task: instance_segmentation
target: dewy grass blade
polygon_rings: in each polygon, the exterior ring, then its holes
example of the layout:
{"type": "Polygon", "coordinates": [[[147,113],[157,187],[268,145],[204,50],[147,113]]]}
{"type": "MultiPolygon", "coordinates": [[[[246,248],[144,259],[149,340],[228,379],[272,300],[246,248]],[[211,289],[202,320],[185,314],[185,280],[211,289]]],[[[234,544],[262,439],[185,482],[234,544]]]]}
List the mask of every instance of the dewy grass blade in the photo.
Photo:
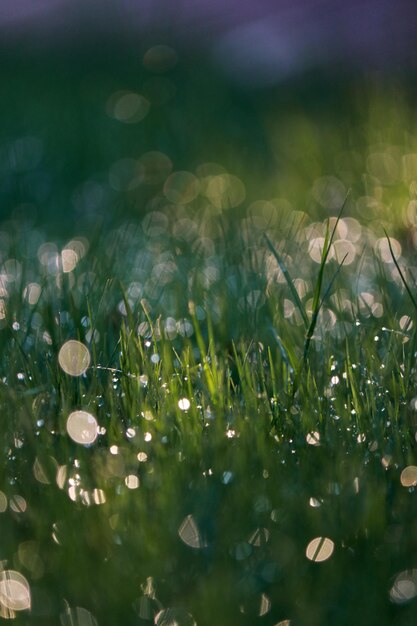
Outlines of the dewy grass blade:
{"type": "Polygon", "coordinates": [[[274,246],[266,233],[264,233],[264,237],[270,250],[277,262],[279,267],[283,274],[288,286],[290,290],[295,303],[302,317],[304,324],[307,330],[309,324],[309,320],[303,304],[295,287],[292,279],[280,255],[274,246]]]}
{"type": "Polygon", "coordinates": [[[392,258],[396,268],[398,271],[401,279],[408,294],[415,309],[417,310],[417,302],[412,293],[399,264],[395,256],[390,239],[385,229],[384,228],[384,233],[387,239],[390,252],[392,258]]]}
{"type": "Polygon", "coordinates": [[[305,361],[307,357],[310,344],[317,323],[318,315],[325,299],[328,294],[341,267],[347,255],[343,259],[330,284],[325,293],[325,297],[321,298],[322,285],[323,283],[325,266],[330,252],[334,237],[337,228],[342,214],[349,196],[350,192],[348,191],[338,214],[331,233],[329,227],[329,220],[327,223],[325,238],[322,253],[318,276],[313,297],[312,316],[307,331],[303,354],[303,361],[305,361]]]}

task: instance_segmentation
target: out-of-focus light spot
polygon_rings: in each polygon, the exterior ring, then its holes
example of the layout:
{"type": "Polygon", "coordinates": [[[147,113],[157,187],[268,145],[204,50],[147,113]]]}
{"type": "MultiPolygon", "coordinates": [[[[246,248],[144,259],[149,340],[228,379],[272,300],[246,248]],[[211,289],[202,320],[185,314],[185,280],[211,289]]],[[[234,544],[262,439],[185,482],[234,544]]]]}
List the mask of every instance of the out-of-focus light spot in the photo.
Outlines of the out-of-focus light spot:
{"type": "Polygon", "coordinates": [[[106,500],[105,492],[101,489],[97,488],[95,488],[92,493],[92,496],[94,504],[99,505],[105,504],[106,500]]]}
{"type": "Polygon", "coordinates": [[[405,468],[401,471],[400,481],[403,487],[413,487],[417,485],[417,466],[410,465],[405,468]]]}
{"type": "Polygon", "coordinates": [[[67,467],[66,465],[62,465],[57,468],[56,477],[56,481],[57,485],[60,489],[64,489],[65,484],[67,476],[67,467]]]}
{"type": "Polygon", "coordinates": [[[49,242],[45,242],[39,246],[37,253],[38,259],[42,266],[48,269],[48,271],[57,270],[59,266],[59,255],[58,250],[56,244],[49,242]]]}
{"type": "Polygon", "coordinates": [[[178,401],[178,408],[179,406],[180,410],[185,411],[189,410],[189,409],[191,405],[190,400],[187,398],[183,398],[178,401]]]}
{"type": "Polygon", "coordinates": [[[108,115],[121,122],[130,124],[137,123],[143,120],[149,112],[150,106],[150,102],[142,95],[137,93],[126,91],[120,91],[112,94],[108,100],[106,106],[106,110],[108,115]]]}
{"type": "Polygon", "coordinates": [[[4,492],[0,491],[0,513],[4,513],[7,509],[8,502],[7,499],[6,494],[5,496],[4,492]]]}
{"type": "MultiPolygon", "coordinates": [[[[376,241],[375,245],[375,249],[377,253],[381,260],[385,263],[392,263],[393,260],[389,246],[388,240],[385,238],[381,238],[376,241]]],[[[402,247],[399,241],[394,238],[390,238],[391,247],[397,260],[401,255],[402,251],[402,247]]]]}
{"type": "Polygon", "coordinates": [[[348,217],[349,218],[344,218],[340,220],[347,228],[347,232],[345,238],[349,240],[354,243],[358,242],[362,235],[362,226],[357,219],[348,217]]]}
{"type": "Polygon", "coordinates": [[[74,442],[84,445],[91,445],[96,439],[98,435],[98,426],[96,418],[89,413],[83,410],[79,410],[71,413],[68,417],[66,426],[68,434],[74,442]]]}
{"type": "Polygon", "coordinates": [[[415,569],[401,571],[396,577],[394,583],[389,592],[390,600],[396,604],[405,604],[417,596],[417,570],[415,569]]]}
{"type": "Polygon", "coordinates": [[[270,610],[271,606],[271,602],[268,596],[264,593],[260,594],[256,594],[255,596],[249,597],[246,600],[239,608],[241,613],[251,615],[255,615],[261,617],[267,614],[270,610]]]}
{"type": "Polygon", "coordinates": [[[109,450],[111,455],[117,455],[119,452],[119,447],[117,445],[114,445],[110,446],[109,450]]]}
{"type": "Polygon", "coordinates": [[[125,477],[125,484],[127,488],[133,490],[139,488],[139,478],[137,475],[131,474],[125,477]]]}
{"type": "Polygon", "coordinates": [[[148,459],[148,455],[144,452],[140,452],[137,454],[137,458],[139,462],[146,462],[148,459]]]}
{"type": "Polygon", "coordinates": [[[167,339],[172,340],[177,336],[177,331],[176,322],[175,318],[171,317],[167,317],[165,321],[164,322],[164,332],[167,339]]]}
{"type": "Polygon", "coordinates": [[[177,63],[178,59],[176,51],[168,45],[160,44],[161,45],[156,45],[148,49],[145,53],[143,59],[143,66],[150,71],[157,73],[163,73],[172,69],[177,63]]]}
{"type": "Polygon", "coordinates": [[[331,539],[324,537],[317,537],[310,541],[306,549],[306,557],[310,560],[316,562],[321,562],[326,560],[332,556],[334,549],[334,543],[331,539]]]}
{"type": "Polygon", "coordinates": [[[141,95],[136,93],[128,93],[121,96],[117,101],[114,107],[114,117],[119,121],[127,123],[136,123],[142,120],[146,116],[149,111],[150,105],[149,101],[141,95]]]}
{"type": "Polygon", "coordinates": [[[179,528],[178,531],[179,536],[184,543],[190,547],[195,549],[199,549],[205,547],[205,543],[202,538],[200,532],[196,523],[192,515],[187,515],[184,519],[179,528]]]}
{"type": "Polygon", "coordinates": [[[408,316],[407,315],[403,315],[400,319],[399,321],[399,325],[401,329],[401,330],[406,331],[411,330],[413,327],[413,323],[412,319],[408,316]]]}
{"type": "Polygon", "coordinates": [[[22,496],[18,495],[15,495],[10,498],[9,503],[10,509],[16,513],[23,513],[27,510],[27,505],[26,501],[22,496]]]}
{"type": "Polygon", "coordinates": [[[243,182],[236,176],[228,174],[219,174],[221,175],[212,176],[209,181],[206,188],[206,195],[212,204],[218,209],[227,209],[235,207],[239,205],[245,200],[246,192],[243,182]]]}
{"type": "Polygon", "coordinates": [[[355,259],[356,255],[356,251],[355,247],[352,242],[346,239],[340,239],[333,242],[333,249],[334,257],[339,264],[343,261],[343,265],[350,265],[355,259]]]}
{"type": "MultiPolygon", "coordinates": [[[[313,261],[319,264],[322,262],[322,257],[325,241],[324,237],[317,237],[312,239],[311,239],[308,245],[308,252],[310,256],[313,261]]],[[[326,262],[333,258],[334,254],[334,249],[332,245],[329,251],[326,262]]]]}
{"type": "Polygon", "coordinates": [[[65,249],[74,251],[76,255],[78,260],[82,259],[86,254],[88,250],[89,246],[88,240],[84,237],[78,237],[71,240],[66,244],[65,249]]]}
{"type": "Polygon", "coordinates": [[[73,249],[64,248],[61,253],[62,272],[67,273],[72,272],[76,266],[78,261],[78,257],[76,253],[73,249]]]}
{"type": "Polygon", "coordinates": [[[89,367],[91,360],[90,354],[88,348],[80,342],[76,340],[70,340],[62,345],[58,355],[58,362],[63,371],[69,375],[74,376],[81,376],[89,367]]]}
{"type": "Polygon", "coordinates": [[[271,227],[275,225],[277,221],[278,212],[276,206],[271,202],[259,200],[252,203],[248,208],[248,215],[254,227],[260,230],[263,230],[271,227]]]}
{"type": "Polygon", "coordinates": [[[14,611],[29,610],[31,607],[31,599],[30,588],[28,582],[24,576],[18,572],[13,570],[5,570],[0,572],[0,604],[7,609],[14,611]]]}
{"type": "Polygon", "coordinates": [[[163,153],[158,151],[151,151],[146,153],[145,153],[140,157],[139,162],[142,167],[143,184],[156,185],[165,181],[169,175],[173,167],[171,159],[163,153]]]}
{"type": "Polygon", "coordinates": [[[98,626],[98,622],[91,613],[87,610],[81,607],[71,608],[68,607],[60,616],[61,626],[98,626]]]}
{"type": "Polygon", "coordinates": [[[37,283],[29,283],[25,288],[23,292],[23,296],[28,302],[32,306],[36,305],[38,301],[41,294],[41,286],[37,283]]]}
{"type": "Polygon", "coordinates": [[[316,498],[312,497],[310,497],[309,501],[309,505],[313,508],[319,508],[321,505],[322,504],[321,501],[316,498]]]}
{"type": "Polygon", "coordinates": [[[346,196],[346,189],[344,185],[340,180],[333,176],[325,176],[317,179],[314,183],[312,191],[314,197],[319,204],[326,209],[335,210],[340,209],[342,206],[346,196]]]}
{"type": "Polygon", "coordinates": [[[287,619],[289,620],[283,620],[274,625],[276,626],[290,626],[291,624],[291,620],[287,619]]]}
{"type": "Polygon", "coordinates": [[[187,171],[178,171],[170,175],[165,182],[163,190],[166,198],[171,202],[175,204],[187,204],[193,201],[198,195],[200,191],[200,183],[197,177],[187,171]]]}
{"type": "Polygon", "coordinates": [[[320,444],[320,434],[318,431],[314,431],[307,434],[306,439],[307,444],[314,446],[319,446],[320,444]]]}
{"type": "Polygon", "coordinates": [[[271,606],[271,602],[268,596],[264,593],[262,593],[261,596],[259,609],[258,614],[261,617],[267,614],[270,610],[271,606]]]}
{"type": "Polygon", "coordinates": [[[192,324],[187,318],[183,318],[183,319],[178,320],[176,326],[178,333],[183,337],[190,337],[194,334],[194,329],[192,324]]]}

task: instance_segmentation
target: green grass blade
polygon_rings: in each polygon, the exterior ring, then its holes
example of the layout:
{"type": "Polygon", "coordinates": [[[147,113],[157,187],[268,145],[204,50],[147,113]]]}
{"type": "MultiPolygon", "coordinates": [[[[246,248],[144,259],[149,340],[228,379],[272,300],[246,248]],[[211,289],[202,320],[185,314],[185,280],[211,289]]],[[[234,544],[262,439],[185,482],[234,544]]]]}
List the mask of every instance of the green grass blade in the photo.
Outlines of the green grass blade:
{"type": "Polygon", "coordinates": [[[282,258],[274,246],[269,238],[265,232],[264,237],[268,246],[268,247],[276,260],[280,269],[282,272],[293,297],[295,303],[302,317],[304,324],[307,330],[309,324],[309,320],[303,304],[295,287],[292,279],[284,263],[282,258]]]}

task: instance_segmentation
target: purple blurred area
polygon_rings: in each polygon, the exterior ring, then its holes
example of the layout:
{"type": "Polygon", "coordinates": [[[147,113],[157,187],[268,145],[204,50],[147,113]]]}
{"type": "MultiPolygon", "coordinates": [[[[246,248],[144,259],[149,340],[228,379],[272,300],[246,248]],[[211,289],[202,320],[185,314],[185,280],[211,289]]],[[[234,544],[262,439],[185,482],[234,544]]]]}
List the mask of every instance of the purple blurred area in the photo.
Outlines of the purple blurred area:
{"type": "Polygon", "coordinates": [[[75,48],[90,40],[102,45],[105,38],[136,41],[143,39],[150,43],[166,42],[176,46],[182,51],[198,51],[206,54],[226,72],[241,82],[255,85],[272,84],[286,77],[312,68],[339,65],[347,68],[372,69],[393,71],[413,69],[416,65],[415,40],[417,21],[417,0],[139,0],[2,0],[0,8],[0,36],[3,46],[23,42],[25,50],[36,49],[75,48]]]}

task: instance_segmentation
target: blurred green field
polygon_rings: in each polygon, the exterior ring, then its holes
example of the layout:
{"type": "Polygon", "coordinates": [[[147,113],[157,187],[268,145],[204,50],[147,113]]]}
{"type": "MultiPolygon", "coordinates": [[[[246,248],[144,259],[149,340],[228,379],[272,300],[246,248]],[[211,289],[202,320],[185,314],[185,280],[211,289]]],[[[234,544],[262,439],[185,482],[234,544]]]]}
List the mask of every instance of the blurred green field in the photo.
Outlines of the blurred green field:
{"type": "Polygon", "coordinates": [[[111,49],[81,57],[4,54],[4,97],[0,101],[0,407],[0,618],[27,625],[108,626],[115,624],[285,626],[414,625],[417,613],[416,452],[417,408],[415,356],[417,351],[414,249],[417,241],[417,139],[413,90],[406,78],[356,77],[336,73],[304,76],[267,91],[245,91],[232,86],[202,59],[191,59],[166,49],[120,52],[111,49]]]}

